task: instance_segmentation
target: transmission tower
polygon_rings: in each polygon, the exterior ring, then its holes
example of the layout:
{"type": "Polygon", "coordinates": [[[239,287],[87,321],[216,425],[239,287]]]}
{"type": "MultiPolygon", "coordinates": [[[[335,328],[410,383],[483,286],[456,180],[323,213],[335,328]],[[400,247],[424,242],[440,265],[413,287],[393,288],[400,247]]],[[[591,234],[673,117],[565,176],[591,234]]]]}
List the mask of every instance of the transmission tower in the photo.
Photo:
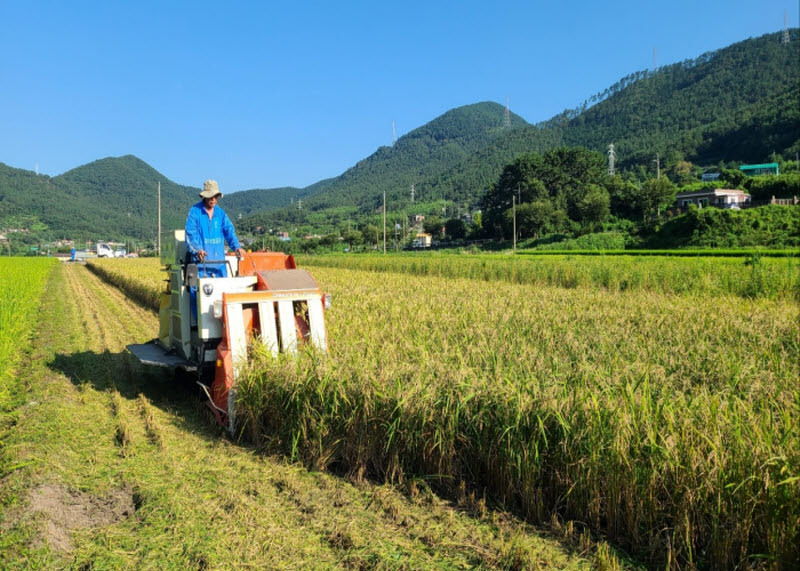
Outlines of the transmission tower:
{"type": "Polygon", "coordinates": [[[393,119],[392,124],[392,143],[393,147],[396,142],[396,135],[395,122],[393,119]]]}
{"type": "Polygon", "coordinates": [[[613,142],[608,146],[608,172],[609,176],[614,176],[615,172],[615,163],[616,155],[613,142]]]}
{"type": "Polygon", "coordinates": [[[298,199],[297,204],[297,208],[298,210],[302,210],[302,200],[300,199],[298,199]]]}
{"type": "Polygon", "coordinates": [[[504,127],[506,128],[510,128],[511,126],[511,122],[509,104],[509,99],[507,95],[506,98],[506,104],[504,122],[504,127]]]}
{"type": "Polygon", "coordinates": [[[790,39],[788,27],[788,13],[789,12],[785,11],[784,16],[784,28],[782,38],[782,44],[787,45],[790,43],[790,39]]]}
{"type": "Polygon", "coordinates": [[[415,186],[413,183],[411,186],[410,194],[411,198],[411,202],[413,203],[415,199],[415,186]]]}
{"type": "Polygon", "coordinates": [[[657,71],[658,66],[657,61],[657,46],[654,46],[653,51],[653,72],[657,71]]]}

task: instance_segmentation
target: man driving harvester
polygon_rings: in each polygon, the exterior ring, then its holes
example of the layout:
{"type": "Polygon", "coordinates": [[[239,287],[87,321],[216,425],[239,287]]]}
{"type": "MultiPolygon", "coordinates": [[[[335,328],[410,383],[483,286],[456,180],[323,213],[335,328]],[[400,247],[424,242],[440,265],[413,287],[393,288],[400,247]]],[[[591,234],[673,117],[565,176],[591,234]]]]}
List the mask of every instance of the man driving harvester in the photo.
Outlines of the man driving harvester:
{"type": "Polygon", "coordinates": [[[244,255],[245,251],[241,246],[232,223],[223,209],[217,205],[219,199],[223,196],[216,181],[207,179],[204,184],[204,190],[198,194],[203,200],[190,207],[185,226],[185,233],[187,248],[191,256],[191,262],[198,263],[199,277],[227,277],[227,268],[224,263],[204,264],[205,260],[219,262],[225,260],[224,243],[227,242],[228,246],[240,257],[244,255]]]}

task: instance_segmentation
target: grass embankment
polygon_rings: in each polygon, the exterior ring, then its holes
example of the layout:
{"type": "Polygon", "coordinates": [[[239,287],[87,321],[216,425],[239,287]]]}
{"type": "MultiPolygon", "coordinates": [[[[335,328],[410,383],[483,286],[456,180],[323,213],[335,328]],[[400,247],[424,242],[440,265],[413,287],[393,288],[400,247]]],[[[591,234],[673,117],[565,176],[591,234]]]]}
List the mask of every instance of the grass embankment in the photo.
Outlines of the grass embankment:
{"type": "MultiPolygon", "coordinates": [[[[677,567],[794,566],[800,558],[800,389],[800,308],[793,298],[793,267],[782,267],[765,281],[741,261],[714,260],[687,272],[706,285],[692,285],[680,262],[669,266],[676,286],[663,277],[630,278],[634,283],[665,284],[664,291],[687,290],[691,295],[662,294],[643,287],[622,293],[579,283],[570,289],[541,285],[530,272],[534,285],[397,275],[307,266],[335,299],[327,318],[331,353],[324,358],[309,352],[296,360],[262,359],[239,388],[239,401],[264,439],[309,465],[375,474],[393,481],[433,480],[453,491],[482,490],[540,522],[556,516],[579,521],[650,562],[677,567]],[[753,299],[721,289],[745,278],[766,285],[787,274],[780,289],[752,288],[753,299]]],[[[403,272],[433,271],[433,262],[422,261],[403,272]]],[[[608,275],[625,274],[616,260],[606,260],[608,275]]],[[[461,258],[441,271],[456,271],[461,258]]],[[[514,262],[506,276],[520,275],[514,262]]]]}
{"type": "Polygon", "coordinates": [[[326,256],[301,256],[297,265],[310,264],[319,267],[338,267],[380,272],[389,272],[450,278],[468,278],[540,286],[553,286],[567,288],[601,288],[610,292],[639,291],[667,294],[693,294],[701,296],[732,295],[747,298],[765,297],[771,299],[800,297],[800,257],[768,258],[755,253],[746,258],[693,257],[589,256],[562,253],[539,256],[424,254],[326,256]]]}
{"type": "MultiPolygon", "coordinates": [[[[225,569],[250,567],[267,569],[338,568],[584,568],[592,561],[571,554],[555,541],[542,539],[532,528],[499,512],[473,518],[441,501],[423,485],[407,487],[408,497],[387,486],[355,486],[324,473],[315,473],[228,442],[187,387],[136,365],[123,348],[126,343],[150,340],[157,325],[154,314],[129,302],[125,296],[78,265],[61,264],[49,281],[33,356],[17,381],[25,387],[25,406],[19,408],[14,429],[2,435],[12,464],[3,474],[0,492],[0,563],[1,568],[225,569]]],[[[602,546],[595,562],[615,562],[602,546]]],[[[580,545],[580,537],[566,527],[561,532],[580,545]]]]}

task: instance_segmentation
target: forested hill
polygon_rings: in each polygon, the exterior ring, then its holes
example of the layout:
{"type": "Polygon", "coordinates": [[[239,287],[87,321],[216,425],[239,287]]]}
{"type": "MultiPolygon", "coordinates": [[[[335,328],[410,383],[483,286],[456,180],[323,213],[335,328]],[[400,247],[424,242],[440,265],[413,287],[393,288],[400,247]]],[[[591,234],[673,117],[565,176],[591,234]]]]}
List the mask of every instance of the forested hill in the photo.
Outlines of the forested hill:
{"type": "Polygon", "coordinates": [[[135,238],[143,240],[154,240],[157,233],[157,186],[161,182],[162,228],[182,227],[189,206],[197,200],[197,189],[176,184],[136,157],[129,155],[116,158],[105,158],[77,168],[55,177],[50,177],[0,164],[0,227],[33,229],[49,239],[70,238],[115,239],[135,238]]]}
{"type": "Polygon", "coordinates": [[[718,51],[659,69],[656,73],[640,72],[631,74],[598,96],[604,99],[592,107],[576,110],[563,131],[563,143],[570,146],[580,145],[601,151],[614,142],[622,167],[645,163],[657,153],[668,160],[682,158],[703,164],[713,164],[719,161],[744,161],[755,162],[767,159],[772,152],[780,153],[800,143],[800,96],[798,90],[800,75],[800,53],[798,49],[798,32],[793,30],[791,45],[780,43],[781,34],[772,34],[740,42],[718,51]]]}
{"type": "MultiPolygon", "coordinates": [[[[381,204],[383,190],[387,192],[389,198],[410,197],[411,185],[419,182],[430,184],[448,169],[490,145],[506,132],[504,107],[494,102],[483,102],[454,109],[403,136],[391,147],[381,147],[373,154],[328,183],[304,201],[309,208],[316,209],[352,206],[367,210],[381,204]]],[[[512,128],[528,125],[526,120],[510,112],[509,121],[512,128]]]]}
{"type": "MultiPolygon", "coordinates": [[[[633,72],[603,92],[588,98],[580,108],[568,110],[535,126],[512,114],[511,129],[503,126],[504,108],[498,104],[484,103],[458,108],[399,139],[393,147],[383,147],[336,179],[309,193],[302,205],[312,212],[339,208],[339,217],[368,212],[379,206],[384,190],[393,208],[411,209],[410,188],[414,183],[417,203],[446,200],[477,205],[488,186],[496,181],[503,167],[523,152],[542,152],[557,146],[581,146],[605,153],[610,143],[615,143],[618,166],[644,177],[658,154],[663,170],[683,159],[702,165],[714,165],[721,161],[766,162],[774,152],[790,158],[800,147],[800,77],[798,29],[790,30],[790,45],[782,45],[780,32],[750,39],[690,60],[651,71],[633,72]]],[[[242,222],[247,226],[289,220],[295,223],[337,218],[336,211],[300,214],[287,210],[271,215],[258,215],[242,222]]]]}

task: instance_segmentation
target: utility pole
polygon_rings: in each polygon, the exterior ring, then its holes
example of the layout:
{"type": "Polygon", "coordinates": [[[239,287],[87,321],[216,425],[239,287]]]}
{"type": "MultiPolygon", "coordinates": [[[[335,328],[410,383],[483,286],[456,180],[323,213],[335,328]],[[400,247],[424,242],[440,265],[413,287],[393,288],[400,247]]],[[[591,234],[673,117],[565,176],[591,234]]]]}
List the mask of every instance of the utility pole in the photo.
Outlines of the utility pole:
{"type": "Polygon", "coordinates": [[[161,248],[161,192],[160,181],[158,181],[158,229],[157,254],[160,258],[161,248]]]}
{"type": "Polygon", "coordinates": [[[384,190],[383,197],[383,253],[386,254],[386,193],[384,190]]]}
{"type": "Polygon", "coordinates": [[[656,157],[657,158],[652,161],[656,163],[657,173],[657,178],[660,178],[660,155],[657,153],[656,157]]]}
{"type": "Polygon", "coordinates": [[[516,226],[516,197],[512,195],[513,222],[513,250],[516,251],[516,243],[517,239],[516,226]]]}

